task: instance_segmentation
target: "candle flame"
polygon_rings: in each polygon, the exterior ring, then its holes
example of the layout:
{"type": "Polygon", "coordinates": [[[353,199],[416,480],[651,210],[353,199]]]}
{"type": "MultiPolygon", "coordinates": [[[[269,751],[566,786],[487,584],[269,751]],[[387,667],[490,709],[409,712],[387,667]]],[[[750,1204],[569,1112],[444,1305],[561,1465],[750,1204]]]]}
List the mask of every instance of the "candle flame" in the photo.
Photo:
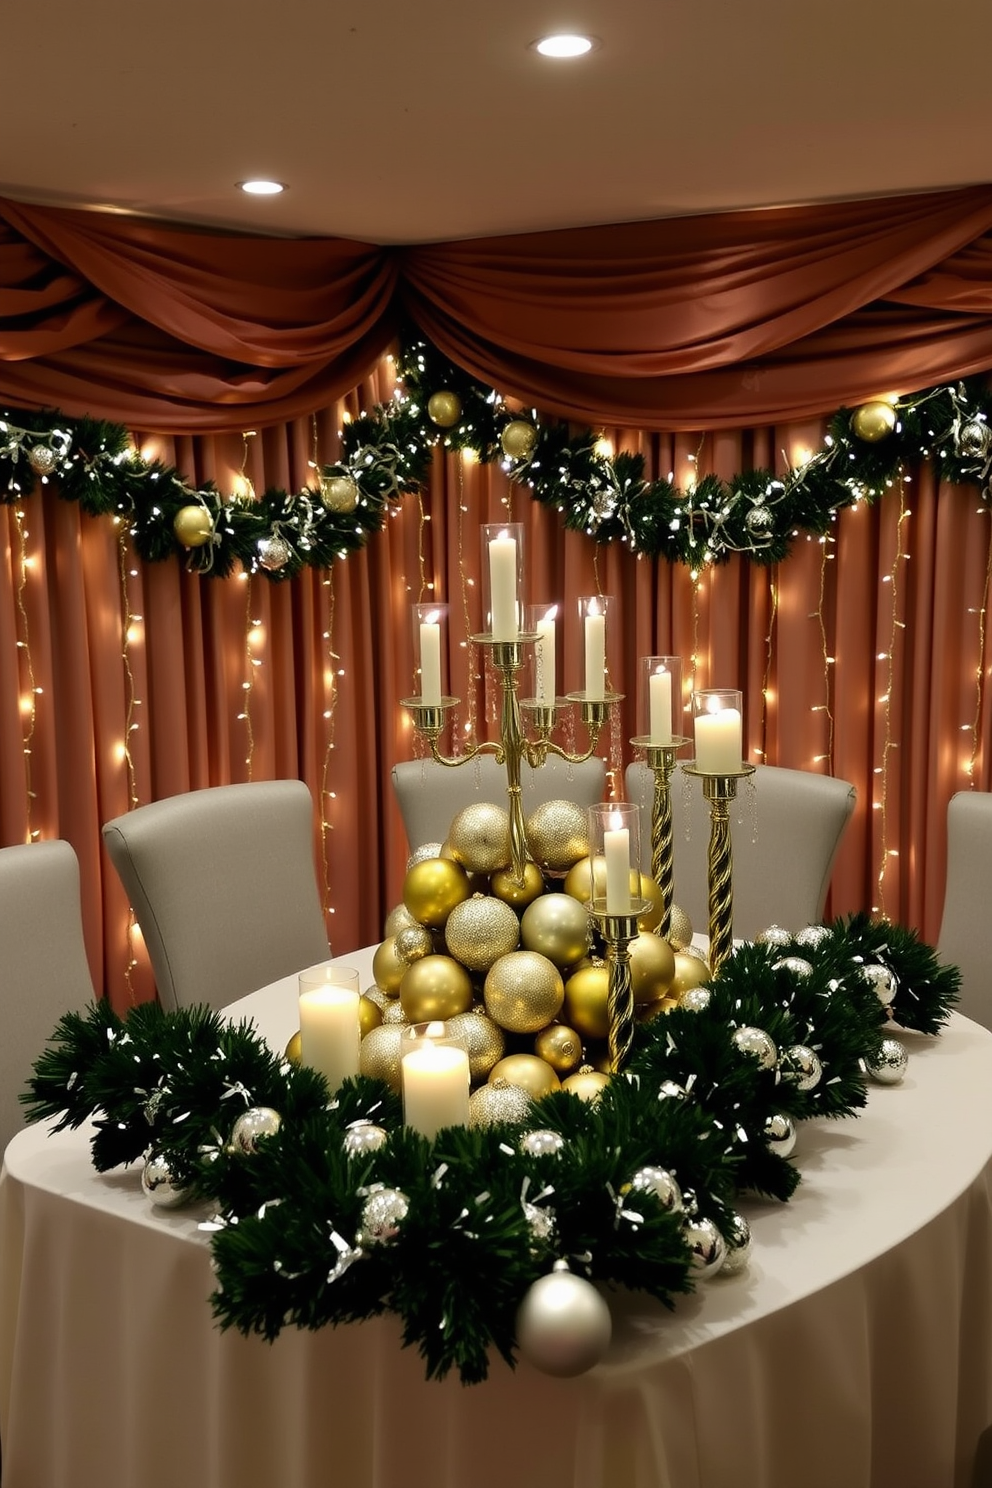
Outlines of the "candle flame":
{"type": "Polygon", "coordinates": [[[623,825],[623,819],[622,814],[618,811],[613,811],[610,816],[610,826],[611,830],[620,830],[623,825]]]}
{"type": "Polygon", "coordinates": [[[440,624],[441,614],[440,610],[431,610],[424,617],[424,624],[440,624]]]}
{"type": "Polygon", "coordinates": [[[602,613],[600,604],[597,598],[594,597],[590,599],[587,609],[587,615],[591,617],[598,616],[602,613]]]}

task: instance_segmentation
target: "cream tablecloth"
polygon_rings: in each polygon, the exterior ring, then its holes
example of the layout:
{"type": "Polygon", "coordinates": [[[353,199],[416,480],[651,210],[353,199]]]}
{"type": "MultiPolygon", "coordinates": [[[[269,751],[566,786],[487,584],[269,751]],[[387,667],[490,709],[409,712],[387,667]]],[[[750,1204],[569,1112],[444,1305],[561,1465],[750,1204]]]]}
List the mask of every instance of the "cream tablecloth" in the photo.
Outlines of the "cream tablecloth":
{"type": "MultiPolygon", "coordinates": [[[[136,1171],[98,1177],[89,1166],[86,1135],[27,1130],[11,1142],[0,1182],[0,1437],[6,1488],[670,1488],[974,1488],[976,1445],[992,1418],[992,1034],[957,1016],[939,1041],[910,1036],[911,1064],[903,1086],[874,1089],[863,1117],[803,1129],[797,1154],[805,1180],[789,1205],[750,1204],[755,1252],[747,1273],[706,1285],[672,1314],[636,1295],[614,1297],[615,1339],[606,1362],[576,1381],[553,1381],[522,1363],[514,1374],[498,1360],[485,1386],[425,1382],[418,1356],[402,1347],[393,1317],[313,1334],[286,1331],[274,1345],[215,1330],[207,1299],[212,1287],[208,1245],[196,1227],[201,1214],[156,1212],[142,1197],[136,1171]]],[[[292,978],[237,1004],[279,1048],[297,1026],[292,978]]]]}

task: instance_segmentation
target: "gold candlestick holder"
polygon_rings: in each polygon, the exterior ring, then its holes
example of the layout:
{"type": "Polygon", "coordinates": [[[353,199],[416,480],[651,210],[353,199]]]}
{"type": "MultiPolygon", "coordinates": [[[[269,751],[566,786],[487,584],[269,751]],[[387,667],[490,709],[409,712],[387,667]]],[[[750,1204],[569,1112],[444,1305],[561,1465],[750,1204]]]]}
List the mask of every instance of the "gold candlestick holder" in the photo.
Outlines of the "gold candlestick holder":
{"type": "Polygon", "coordinates": [[[588,749],[571,753],[551,740],[559,712],[558,705],[530,698],[521,703],[518,694],[518,674],[523,663],[524,647],[538,642],[538,632],[521,632],[515,640],[496,639],[489,633],[473,635],[472,641],[489,649],[501,686],[500,741],[482,741],[456,756],[445,756],[438,745],[445,726],[447,712],[461,700],[444,696],[438,704],[424,704],[421,698],[402,699],[418,732],[429,744],[433,761],[445,767],[460,767],[484,753],[491,753],[506,772],[512,872],[515,882],[523,885],[527,851],[520,773],[524,762],[537,769],[550,754],[576,765],[589,759],[596,750],[610,707],[622,700],[622,694],[606,692],[602,698],[589,698],[585,692],[568,693],[564,702],[580,704],[582,720],[589,733],[588,749]],[[536,737],[528,737],[522,723],[522,709],[530,713],[536,737]]]}
{"type": "Polygon", "coordinates": [[[710,833],[707,858],[709,923],[709,964],[714,975],[733,950],[733,885],[732,842],[729,815],[730,802],[736,798],[738,780],[751,776],[755,770],[754,765],[744,764],[735,772],[713,773],[699,770],[693,760],[682,765],[684,772],[702,779],[703,794],[710,806],[710,833]]]}
{"type": "Polygon", "coordinates": [[[589,910],[605,943],[608,974],[608,1035],[611,1073],[621,1072],[628,1060],[634,1033],[634,1002],[629,947],[639,934],[638,917],[650,909],[650,901],[632,897],[630,912],[620,914],[607,911],[605,898],[594,898],[589,905],[589,910]]]}
{"type": "Polygon", "coordinates": [[[674,839],[671,797],[671,778],[675,768],[677,751],[690,742],[688,737],[674,736],[668,744],[653,744],[647,735],[631,738],[631,746],[644,751],[645,760],[654,777],[651,822],[651,859],[652,877],[660,890],[662,901],[662,916],[657,928],[658,935],[667,939],[671,926],[671,915],[674,902],[674,839]]]}

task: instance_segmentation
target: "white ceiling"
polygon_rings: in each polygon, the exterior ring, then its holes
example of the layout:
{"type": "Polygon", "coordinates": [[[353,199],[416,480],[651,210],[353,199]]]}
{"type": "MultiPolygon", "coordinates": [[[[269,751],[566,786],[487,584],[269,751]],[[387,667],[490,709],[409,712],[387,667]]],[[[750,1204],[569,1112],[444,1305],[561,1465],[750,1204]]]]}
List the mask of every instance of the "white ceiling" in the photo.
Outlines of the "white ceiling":
{"type": "Polygon", "coordinates": [[[987,0],[830,0],[506,0],[484,5],[478,0],[278,0],[8,0],[3,6],[4,72],[0,105],[0,194],[37,201],[123,209],[181,220],[284,233],[334,234],[383,243],[453,238],[955,186],[992,180],[992,7],[987,0]],[[602,43],[586,59],[544,61],[527,46],[541,33],[564,29],[591,31],[602,43]],[[289,183],[282,198],[252,199],[234,190],[234,182],[261,173],[289,183]]]}

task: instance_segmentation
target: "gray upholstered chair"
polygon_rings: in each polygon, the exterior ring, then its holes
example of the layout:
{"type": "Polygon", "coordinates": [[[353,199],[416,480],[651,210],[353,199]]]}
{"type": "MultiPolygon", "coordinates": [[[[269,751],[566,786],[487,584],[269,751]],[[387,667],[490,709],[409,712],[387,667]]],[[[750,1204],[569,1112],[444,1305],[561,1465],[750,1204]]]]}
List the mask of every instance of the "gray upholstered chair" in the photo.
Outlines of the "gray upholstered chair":
{"type": "Polygon", "coordinates": [[[989,884],[992,877],[992,794],[966,790],[951,797],[947,813],[947,875],[942,919],[937,946],[941,959],[958,967],[961,972],[960,1012],[992,1030],[992,918],[989,911],[989,884]]]}
{"type": "Polygon", "coordinates": [[[25,1122],[19,1098],[34,1065],[63,1013],[83,1010],[95,997],[83,938],[78,861],[70,844],[58,839],[0,849],[0,1154],[25,1122]]]}
{"type": "MultiPolygon", "coordinates": [[[[794,932],[820,921],[836,854],[855,805],[856,792],[848,782],[811,772],[771,766],[757,766],[753,779],[754,796],[747,782],[741,782],[731,813],[733,857],[733,933],[737,939],[751,939],[773,923],[794,932]]],[[[698,781],[676,771],[672,778],[675,879],[675,901],[689,916],[696,932],[706,934],[708,926],[707,852],[709,837],[709,810],[698,781]]],[[[628,765],[626,777],[628,798],[641,807],[642,870],[650,872],[653,775],[645,764],[628,765]]]]}
{"type": "Polygon", "coordinates": [[[217,1009],[271,982],[329,957],[330,950],[315,872],[312,799],[306,785],[296,779],[203,788],[139,807],[103,826],[103,835],[109,855],[127,893],[146,944],[162,1005],[169,1010],[201,1003],[217,1009]]]}
{"type": "MultiPolygon", "coordinates": [[[[457,768],[449,768],[428,760],[405,761],[393,767],[392,780],[411,850],[431,842],[443,842],[455,814],[474,802],[506,803],[506,773],[488,753],[457,768]]],[[[604,798],[606,768],[603,760],[596,756],[576,765],[551,755],[543,766],[535,770],[524,764],[521,777],[522,796],[525,813],[548,800],[568,799],[584,806],[595,804],[604,798]]]]}

